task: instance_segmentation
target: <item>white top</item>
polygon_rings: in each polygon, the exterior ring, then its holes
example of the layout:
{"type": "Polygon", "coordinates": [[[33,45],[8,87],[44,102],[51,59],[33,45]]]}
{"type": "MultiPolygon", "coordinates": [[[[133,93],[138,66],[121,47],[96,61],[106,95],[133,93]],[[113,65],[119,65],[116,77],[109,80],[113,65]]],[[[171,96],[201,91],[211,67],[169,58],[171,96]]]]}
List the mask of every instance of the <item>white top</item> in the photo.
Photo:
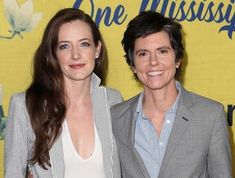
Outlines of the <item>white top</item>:
{"type": "Polygon", "coordinates": [[[76,150],[72,142],[68,127],[66,120],[63,124],[62,136],[63,152],[64,156],[65,174],[64,178],[105,178],[103,162],[103,158],[102,147],[97,131],[95,126],[94,124],[95,134],[95,146],[93,154],[87,159],[83,159],[76,150]]]}

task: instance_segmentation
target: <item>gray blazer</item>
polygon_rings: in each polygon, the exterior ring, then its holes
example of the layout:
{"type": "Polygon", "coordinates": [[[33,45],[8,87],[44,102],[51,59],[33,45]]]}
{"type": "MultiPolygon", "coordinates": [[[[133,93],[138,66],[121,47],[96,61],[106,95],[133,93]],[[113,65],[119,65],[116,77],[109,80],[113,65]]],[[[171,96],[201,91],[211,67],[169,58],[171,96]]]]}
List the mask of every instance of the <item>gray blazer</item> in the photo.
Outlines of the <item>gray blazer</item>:
{"type": "MultiPolygon", "coordinates": [[[[31,158],[32,153],[32,149],[35,137],[35,136],[30,123],[30,119],[28,113],[26,109],[25,100],[25,94],[21,93],[16,95],[11,98],[9,112],[9,116],[7,120],[7,124],[5,142],[5,153],[4,172],[5,178],[25,178],[26,170],[28,165],[32,173],[34,178],[64,178],[64,168],[62,144],[62,140],[61,135],[54,144],[49,152],[50,157],[51,165],[47,170],[42,169],[37,163],[33,165],[29,165],[27,160],[31,158]]],[[[104,165],[106,178],[120,178],[120,165],[117,152],[116,144],[114,138],[112,134],[112,127],[110,115],[110,106],[111,106],[122,101],[120,93],[115,90],[99,86],[100,81],[97,77],[93,75],[91,88],[93,113],[97,130],[101,140],[103,152],[104,165]]]]}
{"type": "MultiPolygon", "coordinates": [[[[227,128],[224,110],[222,105],[216,102],[189,92],[182,88],[182,91],[174,124],[168,143],[163,161],[159,173],[159,178],[232,178],[231,163],[231,153],[229,141],[229,136],[227,128]]],[[[150,178],[150,177],[144,164],[134,146],[135,124],[136,120],[135,113],[139,96],[139,95],[131,99],[120,104],[115,105],[111,110],[113,129],[113,133],[115,137],[117,145],[123,178],[150,178]]]]}

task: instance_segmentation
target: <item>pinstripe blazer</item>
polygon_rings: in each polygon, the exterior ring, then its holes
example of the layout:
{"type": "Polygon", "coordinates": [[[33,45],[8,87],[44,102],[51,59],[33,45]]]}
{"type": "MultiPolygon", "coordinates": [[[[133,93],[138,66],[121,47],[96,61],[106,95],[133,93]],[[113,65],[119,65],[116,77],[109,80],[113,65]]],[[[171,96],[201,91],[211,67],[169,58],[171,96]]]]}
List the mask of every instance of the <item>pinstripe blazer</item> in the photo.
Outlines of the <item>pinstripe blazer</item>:
{"type": "MultiPolygon", "coordinates": [[[[167,146],[163,161],[161,166],[158,178],[232,178],[231,163],[231,155],[229,139],[225,116],[222,105],[214,101],[189,92],[182,88],[175,120],[173,127],[167,146]]],[[[113,133],[116,139],[123,178],[150,178],[144,163],[140,157],[134,146],[135,126],[136,117],[135,116],[136,109],[139,97],[139,95],[131,99],[116,105],[111,109],[111,113],[113,128],[113,133]]]]}
{"type": "MultiPolygon", "coordinates": [[[[62,144],[62,139],[60,135],[49,152],[51,166],[46,170],[42,169],[37,163],[33,165],[28,165],[27,160],[32,156],[32,149],[35,137],[35,136],[30,123],[30,119],[25,104],[25,93],[21,93],[12,97],[10,102],[9,115],[7,122],[5,145],[5,153],[4,172],[5,178],[25,178],[27,165],[33,174],[33,178],[64,178],[64,168],[62,144]]],[[[114,138],[112,134],[112,128],[110,114],[110,106],[119,102],[122,100],[119,92],[112,89],[99,86],[101,80],[93,73],[91,83],[92,105],[94,118],[98,133],[101,140],[103,154],[105,173],[106,178],[121,178],[120,169],[116,146],[114,138]]]]}

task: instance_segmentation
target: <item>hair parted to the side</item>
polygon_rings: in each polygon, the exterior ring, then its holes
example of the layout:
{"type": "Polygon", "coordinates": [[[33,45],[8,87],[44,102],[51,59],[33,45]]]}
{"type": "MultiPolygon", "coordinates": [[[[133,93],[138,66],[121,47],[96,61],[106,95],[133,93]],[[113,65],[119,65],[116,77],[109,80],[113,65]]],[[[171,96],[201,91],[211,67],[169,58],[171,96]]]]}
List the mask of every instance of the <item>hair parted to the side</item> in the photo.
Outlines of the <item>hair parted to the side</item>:
{"type": "MultiPolygon", "coordinates": [[[[164,31],[169,35],[171,45],[175,52],[176,56],[175,62],[179,62],[183,58],[184,54],[184,48],[182,42],[182,28],[180,24],[173,19],[165,17],[161,14],[157,12],[153,11],[143,11],[128,23],[127,28],[125,32],[123,37],[122,42],[121,42],[125,52],[125,56],[126,61],[129,66],[134,66],[134,59],[133,55],[135,44],[136,39],[141,37],[145,37],[151,34],[159,32],[164,31]]],[[[179,74],[179,70],[177,67],[176,72],[176,76],[180,75],[179,74]]],[[[136,79],[138,80],[136,74],[134,74],[136,79]]]]}
{"type": "Polygon", "coordinates": [[[66,107],[65,103],[66,93],[64,89],[64,82],[63,75],[55,54],[58,43],[58,35],[60,27],[64,24],[76,20],[80,20],[88,24],[91,29],[95,45],[97,46],[100,40],[102,47],[99,56],[96,61],[94,72],[102,79],[104,80],[105,71],[107,66],[107,59],[105,56],[105,50],[103,40],[98,28],[92,18],[79,9],[66,8],[57,12],[47,25],[40,44],[34,55],[34,66],[32,82],[26,92],[26,106],[29,114],[32,127],[36,137],[35,138],[34,146],[32,156],[28,162],[35,165],[36,161],[42,168],[46,169],[50,164],[49,151],[55,141],[61,133],[62,124],[65,118],[66,111],[66,107]]]}

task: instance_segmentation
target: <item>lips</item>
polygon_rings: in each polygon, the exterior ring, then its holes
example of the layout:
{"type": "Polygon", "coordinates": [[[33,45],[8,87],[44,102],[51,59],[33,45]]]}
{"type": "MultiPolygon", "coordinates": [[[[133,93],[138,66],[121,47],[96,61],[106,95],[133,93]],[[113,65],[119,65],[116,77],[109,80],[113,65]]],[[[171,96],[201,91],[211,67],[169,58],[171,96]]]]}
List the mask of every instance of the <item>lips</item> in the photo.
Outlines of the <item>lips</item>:
{"type": "Polygon", "coordinates": [[[85,64],[70,64],[69,67],[73,69],[79,69],[85,66],[85,64]]]}
{"type": "Polygon", "coordinates": [[[162,75],[164,72],[164,70],[158,70],[154,71],[148,71],[146,74],[149,76],[153,77],[162,75]]]}

